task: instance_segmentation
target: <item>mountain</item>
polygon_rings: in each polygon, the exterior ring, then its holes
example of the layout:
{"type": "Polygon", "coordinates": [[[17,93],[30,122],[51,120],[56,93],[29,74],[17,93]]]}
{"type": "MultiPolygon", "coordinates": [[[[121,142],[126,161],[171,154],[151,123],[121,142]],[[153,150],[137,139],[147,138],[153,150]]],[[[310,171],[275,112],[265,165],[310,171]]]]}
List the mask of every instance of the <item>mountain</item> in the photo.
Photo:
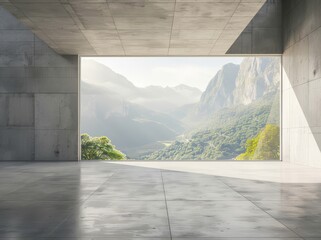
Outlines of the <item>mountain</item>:
{"type": "MultiPolygon", "coordinates": [[[[180,122],[167,114],[151,110],[127,101],[121,96],[99,85],[83,82],[81,96],[81,133],[87,133],[92,136],[108,136],[111,140],[120,150],[124,152],[130,157],[135,157],[135,148],[139,149],[145,145],[148,145],[153,142],[175,139],[183,130],[180,122]],[[131,155],[126,151],[131,148],[131,155]]],[[[157,149],[163,146],[157,145],[157,149]]]]}
{"type": "Polygon", "coordinates": [[[247,139],[254,138],[267,123],[279,125],[279,98],[278,92],[280,77],[279,62],[277,58],[261,58],[245,58],[240,65],[230,63],[223,66],[211,80],[203,93],[198,89],[183,84],[173,87],[150,86],[143,88],[136,87],[125,77],[115,72],[104,65],[92,60],[83,60],[82,64],[81,101],[81,132],[96,136],[106,135],[118,149],[125,153],[129,159],[170,160],[197,159],[211,160],[222,159],[231,159],[245,152],[245,143],[247,139]]]}
{"type": "Polygon", "coordinates": [[[175,87],[147,86],[149,87],[141,88],[137,87],[125,77],[115,72],[108,67],[91,59],[82,59],[82,69],[81,76],[82,82],[94,84],[115,93],[127,101],[149,109],[164,113],[168,113],[179,107],[184,105],[198,102],[202,93],[199,89],[183,85],[179,85],[175,87]]]}
{"type": "Polygon", "coordinates": [[[237,156],[245,151],[245,144],[247,140],[255,137],[267,124],[279,125],[279,94],[270,93],[248,105],[241,105],[228,108],[224,108],[219,110],[209,119],[207,123],[189,133],[185,133],[181,137],[176,139],[171,145],[167,147],[144,156],[143,159],[148,160],[222,160],[233,159],[237,156]]]}
{"type": "Polygon", "coordinates": [[[231,63],[223,66],[222,68],[214,77],[209,83],[204,93],[202,94],[199,105],[199,113],[205,113],[214,112],[222,108],[233,105],[233,92],[235,88],[236,82],[237,77],[239,72],[240,66],[231,63]]]}
{"type": "Polygon", "coordinates": [[[245,58],[240,65],[230,64],[225,64],[222,68],[213,78],[208,85],[204,93],[202,94],[198,109],[198,114],[211,114],[223,108],[236,106],[239,105],[247,105],[269,93],[277,90],[279,85],[280,64],[278,58],[268,57],[259,57],[257,58],[245,58]]]}
{"type": "Polygon", "coordinates": [[[93,60],[82,60],[81,89],[81,133],[87,133],[92,136],[108,136],[116,146],[130,157],[137,157],[138,152],[140,154],[157,150],[163,148],[164,145],[158,142],[163,141],[174,140],[176,136],[182,133],[184,129],[181,122],[170,115],[169,112],[178,107],[188,104],[198,102],[201,95],[201,90],[184,85],[180,85],[172,88],[170,87],[150,86],[145,88],[138,88],[123,76],[113,71],[108,67],[93,60]]]}
{"type": "Polygon", "coordinates": [[[187,102],[191,103],[194,103],[199,102],[202,92],[197,88],[188,86],[184,84],[180,84],[172,88],[175,92],[181,96],[183,96],[186,98],[191,99],[187,102]]]}
{"type": "MultiPolygon", "coordinates": [[[[245,151],[245,144],[247,140],[253,138],[268,124],[273,124],[270,126],[279,126],[279,95],[278,91],[280,82],[279,58],[260,58],[245,58],[240,65],[232,64],[226,64],[222,68],[212,79],[209,83],[205,91],[202,95],[199,103],[186,105],[175,110],[172,115],[179,119],[187,125],[188,129],[169,146],[145,156],[144,159],[151,160],[219,160],[233,159],[237,156],[245,151]]],[[[280,149],[274,149],[276,153],[280,149]]]]}
{"type": "MultiPolygon", "coordinates": [[[[93,60],[89,59],[82,59],[81,64],[82,64],[81,69],[81,83],[90,83],[99,86],[103,87],[109,91],[117,93],[118,95],[131,97],[136,94],[137,90],[133,83],[129,81],[123,76],[113,71],[108,67],[93,60]]],[[[85,87],[81,89],[86,91],[85,87]]]]}
{"type": "Polygon", "coordinates": [[[279,87],[280,75],[280,63],[278,58],[268,57],[258,57],[254,58],[245,58],[242,62],[240,66],[240,70],[237,77],[233,94],[234,101],[234,105],[242,104],[247,105],[269,93],[276,91],[279,87]]]}

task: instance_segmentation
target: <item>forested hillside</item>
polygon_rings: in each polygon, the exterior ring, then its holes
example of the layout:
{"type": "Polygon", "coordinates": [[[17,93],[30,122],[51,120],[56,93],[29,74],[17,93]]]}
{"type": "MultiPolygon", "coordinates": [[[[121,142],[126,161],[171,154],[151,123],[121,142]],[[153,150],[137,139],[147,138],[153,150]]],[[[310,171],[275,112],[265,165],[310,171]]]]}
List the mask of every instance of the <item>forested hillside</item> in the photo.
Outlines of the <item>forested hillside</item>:
{"type": "Polygon", "coordinates": [[[279,152],[280,144],[280,138],[279,134],[280,130],[279,126],[271,124],[267,124],[254,138],[249,138],[246,142],[246,151],[238,156],[237,155],[236,160],[271,160],[280,158],[280,150],[279,152]]]}
{"type": "MultiPolygon", "coordinates": [[[[279,82],[280,76],[278,59],[262,57],[264,58],[245,58],[240,65],[230,64],[224,65],[221,70],[217,73],[209,83],[198,104],[191,105],[187,105],[176,110],[175,116],[190,127],[169,146],[151,154],[144,156],[144,159],[163,160],[191,160],[195,159],[202,160],[217,160],[234,159],[239,155],[239,159],[244,159],[251,160],[257,157],[264,158],[264,157],[278,158],[276,154],[271,155],[255,153],[251,153],[252,155],[245,154],[249,145],[247,141],[254,139],[252,142],[258,141],[258,134],[269,124],[275,126],[279,126],[279,82]]],[[[275,147],[274,152],[279,152],[278,146],[280,144],[276,143],[271,145],[275,147]]],[[[261,138],[260,143],[264,145],[268,138],[261,138]]],[[[278,138],[275,135],[272,141],[278,138]]],[[[254,148],[256,152],[259,148],[254,148]]]]}
{"type": "Polygon", "coordinates": [[[157,151],[145,157],[144,159],[166,160],[170,159],[177,160],[191,160],[195,159],[200,160],[220,160],[233,159],[246,150],[246,141],[254,137],[264,128],[267,123],[278,125],[279,123],[279,106],[278,95],[271,94],[247,106],[241,106],[230,108],[226,108],[216,112],[212,119],[203,124],[203,128],[197,129],[188,134],[186,134],[185,139],[176,140],[173,144],[159,151],[157,151]]]}
{"type": "MultiPolygon", "coordinates": [[[[268,57],[244,58],[240,65],[230,63],[225,65],[210,79],[204,93],[196,88],[181,84],[175,87],[163,87],[151,85],[143,88],[138,88],[126,78],[103,65],[93,61],[83,62],[87,74],[83,74],[82,87],[81,131],[95,137],[104,136],[111,140],[116,147],[130,159],[161,160],[208,160],[243,159],[252,160],[260,155],[254,153],[248,154],[249,149],[259,149],[252,144],[264,144],[270,135],[263,131],[268,124],[279,127],[279,97],[280,63],[278,58],[268,57]],[[88,71],[93,71],[93,75],[88,74],[88,71]]],[[[275,153],[279,151],[277,143],[273,144],[275,153]]],[[[277,135],[272,138],[277,140],[277,135]]]]}

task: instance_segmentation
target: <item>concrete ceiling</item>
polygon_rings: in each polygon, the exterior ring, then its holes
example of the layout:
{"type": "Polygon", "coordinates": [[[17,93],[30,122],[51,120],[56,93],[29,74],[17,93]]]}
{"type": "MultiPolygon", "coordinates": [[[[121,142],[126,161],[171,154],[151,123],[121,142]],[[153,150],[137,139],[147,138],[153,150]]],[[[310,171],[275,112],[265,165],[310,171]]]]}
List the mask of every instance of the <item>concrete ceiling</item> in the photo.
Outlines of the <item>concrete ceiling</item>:
{"type": "Polygon", "coordinates": [[[59,53],[66,54],[111,55],[221,55],[225,53],[262,6],[266,0],[0,0],[0,4],[31,28],[36,34],[40,38],[59,53]]]}

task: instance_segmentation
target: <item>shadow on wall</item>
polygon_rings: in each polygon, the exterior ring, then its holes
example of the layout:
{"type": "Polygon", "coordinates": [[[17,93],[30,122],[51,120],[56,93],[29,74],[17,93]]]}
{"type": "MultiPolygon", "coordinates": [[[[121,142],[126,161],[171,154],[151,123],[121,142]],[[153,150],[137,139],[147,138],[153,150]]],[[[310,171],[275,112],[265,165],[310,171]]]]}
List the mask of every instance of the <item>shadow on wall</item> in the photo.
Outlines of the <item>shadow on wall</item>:
{"type": "Polygon", "coordinates": [[[320,47],[321,37],[321,19],[320,15],[321,11],[321,1],[294,1],[286,1],[284,9],[284,40],[285,51],[283,57],[283,155],[283,159],[289,162],[313,166],[317,167],[321,167],[321,70],[321,51],[320,47]]]}

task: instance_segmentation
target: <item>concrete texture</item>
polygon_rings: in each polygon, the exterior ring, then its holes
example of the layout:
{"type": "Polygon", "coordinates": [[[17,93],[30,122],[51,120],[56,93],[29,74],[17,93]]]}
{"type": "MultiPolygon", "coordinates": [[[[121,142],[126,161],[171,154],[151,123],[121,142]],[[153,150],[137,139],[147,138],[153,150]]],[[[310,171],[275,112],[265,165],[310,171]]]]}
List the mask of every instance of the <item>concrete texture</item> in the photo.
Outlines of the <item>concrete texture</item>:
{"type": "Polygon", "coordinates": [[[283,160],[287,162],[319,167],[321,166],[321,113],[320,109],[321,101],[321,52],[320,48],[321,36],[321,2],[317,0],[311,0],[307,1],[300,0],[296,1],[284,1],[283,14],[283,34],[284,38],[283,71],[283,160]]]}
{"type": "Polygon", "coordinates": [[[58,1],[30,1],[0,0],[0,4],[31,28],[37,36],[60,54],[120,55],[224,55],[226,52],[262,6],[265,0],[193,1],[188,0],[144,1],[139,0],[121,1],[112,0],[104,1],[94,1],[88,0],[76,1],[72,0],[58,1]]]}
{"type": "Polygon", "coordinates": [[[78,60],[78,56],[64,56],[58,55],[6,10],[0,6],[0,106],[2,111],[0,117],[0,160],[78,160],[78,60]]]}
{"type": "Polygon", "coordinates": [[[238,169],[234,162],[224,163],[225,167],[221,168],[223,163],[198,163],[197,167],[190,162],[175,163],[183,167],[200,171],[207,169],[221,169],[220,174],[205,174],[181,171],[173,171],[166,169],[168,163],[148,163],[149,167],[130,166],[123,162],[119,164],[102,161],[83,161],[79,163],[0,163],[0,225],[0,239],[79,239],[160,240],[181,240],[185,239],[196,240],[242,239],[277,240],[321,239],[321,209],[319,203],[321,199],[320,171],[312,168],[283,164],[279,162],[269,163],[271,167],[262,168],[262,163],[245,162],[241,164],[248,171],[255,171],[250,177],[268,177],[271,181],[236,177],[245,173],[242,168],[238,169]],[[291,182],[282,183],[271,176],[271,169],[276,173],[284,175],[291,182]],[[319,180],[309,183],[301,183],[302,173],[303,169],[308,179],[319,180]],[[234,174],[227,176],[233,168],[234,174]],[[161,164],[163,169],[158,168],[161,164]]]}
{"type": "Polygon", "coordinates": [[[227,52],[227,54],[282,54],[283,50],[282,45],[282,0],[268,0],[254,17],[232,45],[227,52]]]}

